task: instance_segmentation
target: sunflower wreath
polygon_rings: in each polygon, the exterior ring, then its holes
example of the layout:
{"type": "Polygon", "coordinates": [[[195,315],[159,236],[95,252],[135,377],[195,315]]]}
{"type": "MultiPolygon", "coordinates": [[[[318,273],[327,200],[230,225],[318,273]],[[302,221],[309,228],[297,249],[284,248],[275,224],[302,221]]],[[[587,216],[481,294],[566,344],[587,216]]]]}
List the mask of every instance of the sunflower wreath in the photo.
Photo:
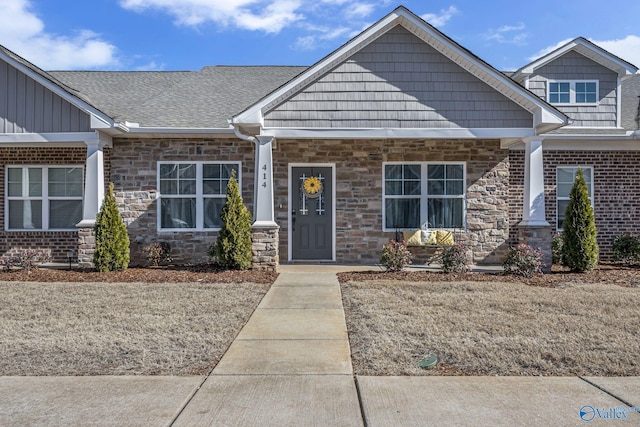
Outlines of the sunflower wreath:
{"type": "Polygon", "coordinates": [[[316,198],[321,194],[323,187],[321,180],[318,177],[313,176],[306,178],[303,182],[303,189],[306,196],[310,198],[316,198]]]}

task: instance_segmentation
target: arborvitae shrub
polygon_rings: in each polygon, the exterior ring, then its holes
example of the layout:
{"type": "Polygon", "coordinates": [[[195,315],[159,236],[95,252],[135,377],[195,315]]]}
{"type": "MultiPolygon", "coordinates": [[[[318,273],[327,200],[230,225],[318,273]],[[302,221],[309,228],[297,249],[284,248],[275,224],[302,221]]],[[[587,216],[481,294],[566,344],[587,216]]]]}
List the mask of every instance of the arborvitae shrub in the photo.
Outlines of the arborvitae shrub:
{"type": "Polygon", "coordinates": [[[222,227],[218,235],[216,243],[209,248],[209,254],[223,269],[244,270],[249,269],[252,264],[251,217],[251,214],[243,203],[240,193],[238,183],[235,177],[236,175],[234,170],[228,184],[227,189],[226,201],[221,212],[222,227]]]}
{"type": "Polygon", "coordinates": [[[113,183],[110,183],[108,194],[106,195],[100,210],[96,217],[96,221],[94,229],[95,235],[95,243],[94,264],[96,269],[101,272],[110,271],[124,270],[128,267],[130,259],[130,243],[126,227],[120,214],[118,208],[113,192],[113,183]]]}
{"type": "Polygon", "coordinates": [[[598,262],[599,250],[597,242],[597,232],[593,210],[589,198],[587,187],[581,169],[579,169],[573,186],[571,191],[570,198],[565,215],[565,219],[563,225],[564,235],[564,239],[562,251],[562,263],[573,271],[580,272],[590,271],[594,269],[598,262]]]}

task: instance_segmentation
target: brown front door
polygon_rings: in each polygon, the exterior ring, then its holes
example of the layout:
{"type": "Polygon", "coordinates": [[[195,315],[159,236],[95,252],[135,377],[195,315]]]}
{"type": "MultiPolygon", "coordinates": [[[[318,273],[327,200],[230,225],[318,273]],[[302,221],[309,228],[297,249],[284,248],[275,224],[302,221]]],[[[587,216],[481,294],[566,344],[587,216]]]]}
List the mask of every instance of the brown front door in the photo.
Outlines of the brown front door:
{"type": "Polygon", "coordinates": [[[331,260],[333,248],[333,204],[332,195],[333,191],[332,172],[332,167],[323,167],[304,166],[300,167],[292,167],[291,182],[292,195],[291,218],[292,246],[292,260],[331,260]]]}

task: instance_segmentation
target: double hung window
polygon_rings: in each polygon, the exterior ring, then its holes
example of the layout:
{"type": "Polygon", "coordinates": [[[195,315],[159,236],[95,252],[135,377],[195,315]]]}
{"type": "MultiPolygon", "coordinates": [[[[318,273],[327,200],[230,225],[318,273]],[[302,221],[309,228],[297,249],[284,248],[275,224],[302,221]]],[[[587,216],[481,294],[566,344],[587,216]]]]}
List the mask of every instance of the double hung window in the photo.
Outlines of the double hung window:
{"type": "Polygon", "coordinates": [[[7,171],[6,197],[7,211],[5,225],[6,230],[75,230],[75,225],[82,220],[83,186],[84,171],[82,166],[8,166],[7,171]]]}
{"type": "Polygon", "coordinates": [[[383,167],[384,192],[383,197],[383,217],[385,230],[428,228],[464,228],[465,194],[465,163],[386,163],[383,167]]]}
{"type": "Polygon", "coordinates": [[[562,231],[566,210],[569,203],[571,190],[573,186],[578,169],[582,169],[584,179],[586,183],[589,196],[592,205],[593,207],[593,168],[584,166],[580,167],[562,167],[558,167],[556,173],[556,192],[557,224],[557,230],[562,231]]]}
{"type": "Polygon", "coordinates": [[[226,199],[227,186],[233,171],[236,171],[236,178],[240,183],[240,164],[236,162],[220,162],[216,163],[202,162],[159,162],[158,167],[158,186],[160,194],[159,211],[159,230],[213,230],[221,228],[222,224],[220,217],[221,211],[226,199]]]}

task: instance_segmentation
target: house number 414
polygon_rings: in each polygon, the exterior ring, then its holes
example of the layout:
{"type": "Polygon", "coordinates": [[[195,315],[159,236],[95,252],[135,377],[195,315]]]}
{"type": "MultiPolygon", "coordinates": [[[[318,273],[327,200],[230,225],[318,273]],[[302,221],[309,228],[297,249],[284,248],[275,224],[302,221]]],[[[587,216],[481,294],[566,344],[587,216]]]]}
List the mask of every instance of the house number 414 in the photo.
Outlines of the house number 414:
{"type": "Polygon", "coordinates": [[[262,179],[263,181],[261,185],[265,188],[267,187],[267,166],[265,163],[261,168],[263,172],[263,177],[262,179]]]}

